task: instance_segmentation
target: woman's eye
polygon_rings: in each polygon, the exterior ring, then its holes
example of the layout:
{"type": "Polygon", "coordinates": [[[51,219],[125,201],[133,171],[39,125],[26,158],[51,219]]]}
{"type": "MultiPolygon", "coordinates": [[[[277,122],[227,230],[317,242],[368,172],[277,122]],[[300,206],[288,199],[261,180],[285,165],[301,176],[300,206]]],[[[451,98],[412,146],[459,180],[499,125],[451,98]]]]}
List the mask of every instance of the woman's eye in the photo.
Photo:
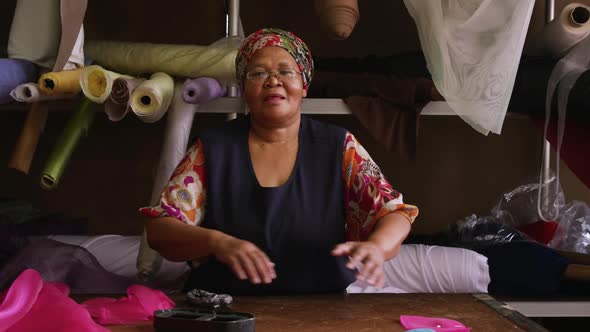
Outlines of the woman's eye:
{"type": "Polygon", "coordinates": [[[290,79],[295,77],[295,71],[291,69],[282,69],[280,70],[279,71],[279,75],[283,77],[290,78],[290,79]]]}
{"type": "Polygon", "coordinates": [[[256,71],[251,73],[251,77],[255,79],[261,79],[266,77],[266,72],[264,71],[256,71]]]}

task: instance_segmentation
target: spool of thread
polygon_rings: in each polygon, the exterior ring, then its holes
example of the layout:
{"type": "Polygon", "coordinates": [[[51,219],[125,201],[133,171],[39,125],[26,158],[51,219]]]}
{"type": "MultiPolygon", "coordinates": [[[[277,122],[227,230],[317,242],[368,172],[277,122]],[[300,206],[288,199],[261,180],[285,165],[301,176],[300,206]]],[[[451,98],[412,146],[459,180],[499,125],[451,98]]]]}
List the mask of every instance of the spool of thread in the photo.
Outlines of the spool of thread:
{"type": "Polygon", "coordinates": [[[51,72],[44,74],[39,78],[38,83],[39,88],[45,95],[64,94],[77,94],[81,89],[79,81],[83,70],[81,67],[80,69],[59,71],[60,72],[51,72]]]}
{"type": "Polygon", "coordinates": [[[555,58],[561,58],[574,46],[590,34],[590,7],[580,3],[570,3],[564,7],[557,17],[546,26],[543,31],[542,42],[544,49],[555,58]]]}
{"type": "Polygon", "coordinates": [[[315,10],[320,19],[322,25],[327,31],[330,37],[334,39],[340,40],[348,38],[352,32],[359,18],[358,0],[315,0],[315,10]]]}

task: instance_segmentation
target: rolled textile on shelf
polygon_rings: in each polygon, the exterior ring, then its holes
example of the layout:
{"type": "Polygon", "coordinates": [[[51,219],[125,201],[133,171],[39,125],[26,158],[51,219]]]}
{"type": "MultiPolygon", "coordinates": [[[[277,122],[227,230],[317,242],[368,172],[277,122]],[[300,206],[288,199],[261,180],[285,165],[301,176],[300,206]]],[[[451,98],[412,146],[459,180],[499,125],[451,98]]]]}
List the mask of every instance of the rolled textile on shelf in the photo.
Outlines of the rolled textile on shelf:
{"type": "Polygon", "coordinates": [[[61,37],[57,54],[54,66],[54,70],[63,70],[83,67],[85,61],[83,48],[84,46],[84,35],[83,22],[88,0],[60,0],[61,28],[61,37]]]}
{"type": "Polygon", "coordinates": [[[142,122],[151,123],[158,121],[166,112],[171,102],[174,92],[174,82],[171,76],[163,72],[153,73],[150,79],[143,82],[134,90],[131,96],[130,106],[134,113],[139,117],[142,122]]]}
{"type": "Polygon", "coordinates": [[[106,70],[96,64],[83,68],[79,83],[83,92],[87,98],[96,103],[102,104],[111,94],[113,84],[116,79],[120,77],[129,78],[133,77],[106,70]]]}
{"type": "Polygon", "coordinates": [[[28,60],[42,67],[53,70],[59,47],[61,31],[60,4],[60,0],[17,0],[9,37],[7,48],[8,57],[28,60]]]}
{"type": "Polygon", "coordinates": [[[130,110],[130,97],[131,95],[138,85],[145,81],[145,79],[135,78],[127,78],[121,77],[116,79],[113,83],[111,94],[105,102],[105,111],[110,121],[121,121],[130,110]]]}
{"type": "Polygon", "coordinates": [[[172,76],[187,77],[211,77],[226,82],[235,80],[235,57],[243,39],[239,37],[226,37],[208,46],[180,45],[102,41],[85,41],[85,54],[99,64],[112,70],[132,75],[145,73],[164,72],[172,76]]]}
{"type": "Polygon", "coordinates": [[[194,79],[187,79],[182,88],[182,97],[185,102],[191,104],[202,104],[211,100],[226,95],[226,87],[221,84],[216,79],[205,77],[201,77],[194,79]]]}
{"type": "MultiPolygon", "coordinates": [[[[163,144],[161,150],[159,162],[151,193],[150,205],[158,205],[162,191],[169,180],[174,170],[185,155],[191,130],[195,112],[198,106],[195,104],[188,104],[183,101],[183,84],[177,83],[175,87],[173,99],[169,109],[167,118],[163,144]]],[[[141,239],[137,262],[138,276],[141,280],[149,280],[159,271],[162,260],[161,256],[155,251],[148,246],[145,230],[141,239]]]]}
{"type": "Polygon", "coordinates": [[[0,59],[0,104],[9,103],[12,99],[10,94],[13,89],[22,84],[34,81],[37,75],[37,68],[35,64],[26,60],[16,59],[4,59],[0,59]]]}
{"type": "Polygon", "coordinates": [[[45,189],[55,189],[58,184],[70,158],[80,139],[87,134],[94,118],[95,112],[92,108],[92,103],[89,99],[82,97],[79,110],[73,114],[62,133],[58,139],[46,163],[41,176],[41,187],[45,189]]]}
{"type": "Polygon", "coordinates": [[[18,86],[13,90],[12,90],[10,94],[13,99],[19,102],[27,103],[31,103],[50,100],[68,99],[74,96],[70,94],[60,94],[48,95],[42,94],[39,87],[37,83],[26,83],[18,86]]]}
{"type": "Polygon", "coordinates": [[[32,103],[26,119],[21,130],[8,164],[8,167],[15,169],[25,174],[28,174],[35,150],[37,146],[39,138],[44,129],[47,117],[47,105],[43,102],[35,102],[32,103]]]}
{"type": "Polygon", "coordinates": [[[47,95],[60,94],[75,94],[81,91],[80,82],[80,76],[83,70],[84,69],[76,69],[72,70],[68,70],[45,73],[39,78],[38,83],[39,87],[43,93],[47,95]]]}
{"type": "Polygon", "coordinates": [[[555,58],[559,58],[565,55],[569,49],[578,43],[590,34],[590,6],[575,2],[566,5],[556,18],[546,25],[543,31],[542,39],[543,47],[555,58]]]}
{"type": "Polygon", "coordinates": [[[315,0],[315,10],[320,19],[322,25],[332,39],[340,40],[348,38],[352,32],[359,18],[358,0],[315,0]]]}

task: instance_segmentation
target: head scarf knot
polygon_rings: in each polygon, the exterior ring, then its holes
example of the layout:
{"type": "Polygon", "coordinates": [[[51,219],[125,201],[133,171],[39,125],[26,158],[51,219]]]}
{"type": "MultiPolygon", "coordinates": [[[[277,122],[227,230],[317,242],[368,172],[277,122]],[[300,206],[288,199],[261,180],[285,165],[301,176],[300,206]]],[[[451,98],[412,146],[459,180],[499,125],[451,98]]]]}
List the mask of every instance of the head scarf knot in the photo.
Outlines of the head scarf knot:
{"type": "Polygon", "coordinates": [[[259,29],[247,37],[241,47],[236,57],[236,76],[239,82],[243,82],[246,72],[247,65],[254,53],[258,50],[268,46],[277,46],[282,48],[288,52],[295,60],[298,66],[298,70],[302,73],[304,89],[308,89],[313,73],[313,60],[310,52],[306,44],[297,36],[290,32],[275,28],[259,29]]]}

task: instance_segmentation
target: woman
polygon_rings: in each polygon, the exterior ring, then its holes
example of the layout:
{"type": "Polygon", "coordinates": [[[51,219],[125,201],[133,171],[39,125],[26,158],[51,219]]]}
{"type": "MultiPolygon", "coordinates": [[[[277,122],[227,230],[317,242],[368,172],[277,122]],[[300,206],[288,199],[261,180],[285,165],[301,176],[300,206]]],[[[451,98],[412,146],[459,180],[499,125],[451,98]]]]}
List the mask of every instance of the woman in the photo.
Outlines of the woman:
{"type": "Polygon", "coordinates": [[[321,292],[342,291],[357,278],[378,286],[383,283],[383,262],[396,255],[418,212],[416,207],[403,204],[401,194],[393,190],[367,153],[351,134],[341,128],[316,121],[301,115],[301,100],[306,96],[313,72],[313,61],[307,46],[292,33],[277,29],[262,29],[248,36],[236,57],[236,71],[249,112],[248,116],[229,122],[223,128],[203,132],[174,172],[158,206],[141,209],[144,214],[151,217],[146,223],[149,244],[167,259],[178,261],[197,261],[202,264],[193,271],[186,287],[238,294],[321,292]]]}

